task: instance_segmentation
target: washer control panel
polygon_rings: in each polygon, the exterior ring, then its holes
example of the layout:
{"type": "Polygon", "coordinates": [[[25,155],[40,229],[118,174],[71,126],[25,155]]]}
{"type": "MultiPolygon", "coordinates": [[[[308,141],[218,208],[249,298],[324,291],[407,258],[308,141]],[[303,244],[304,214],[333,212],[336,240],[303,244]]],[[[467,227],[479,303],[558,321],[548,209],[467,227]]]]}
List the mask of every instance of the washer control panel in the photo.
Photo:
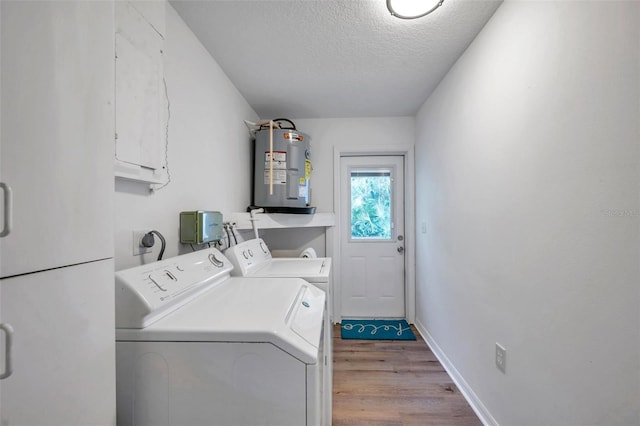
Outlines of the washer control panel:
{"type": "Polygon", "coordinates": [[[230,276],[232,265],[226,257],[215,248],[204,250],[116,272],[115,277],[116,328],[143,328],[149,325],[188,302],[204,291],[225,280],[230,276]]]}
{"type": "Polygon", "coordinates": [[[272,258],[271,252],[265,242],[261,238],[244,241],[225,250],[225,254],[232,264],[234,268],[231,274],[235,276],[245,276],[249,275],[249,271],[254,270],[268,263],[272,258]]]}

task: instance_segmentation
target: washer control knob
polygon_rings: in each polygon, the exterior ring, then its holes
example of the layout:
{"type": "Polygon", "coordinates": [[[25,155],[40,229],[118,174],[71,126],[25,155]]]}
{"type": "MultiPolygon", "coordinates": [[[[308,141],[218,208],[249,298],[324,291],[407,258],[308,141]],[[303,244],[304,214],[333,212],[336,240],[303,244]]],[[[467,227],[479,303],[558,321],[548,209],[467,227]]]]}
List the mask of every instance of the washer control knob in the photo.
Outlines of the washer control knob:
{"type": "Polygon", "coordinates": [[[156,285],[159,290],[164,291],[166,292],[167,290],[160,282],[160,280],[156,279],[153,278],[152,275],[149,275],[148,277],[151,282],[156,285]]]}

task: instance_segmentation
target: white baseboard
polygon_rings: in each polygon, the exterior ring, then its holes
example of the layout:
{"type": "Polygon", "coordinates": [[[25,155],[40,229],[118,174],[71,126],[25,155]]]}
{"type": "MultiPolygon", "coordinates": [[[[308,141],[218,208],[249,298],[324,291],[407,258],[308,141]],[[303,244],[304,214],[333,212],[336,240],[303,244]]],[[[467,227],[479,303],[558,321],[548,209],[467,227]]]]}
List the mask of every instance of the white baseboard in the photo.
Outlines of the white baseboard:
{"type": "Polygon", "coordinates": [[[495,420],[489,411],[447,357],[424,326],[416,319],[415,326],[431,350],[443,366],[464,397],[470,405],[476,414],[485,426],[499,426],[498,422],[495,420]]]}

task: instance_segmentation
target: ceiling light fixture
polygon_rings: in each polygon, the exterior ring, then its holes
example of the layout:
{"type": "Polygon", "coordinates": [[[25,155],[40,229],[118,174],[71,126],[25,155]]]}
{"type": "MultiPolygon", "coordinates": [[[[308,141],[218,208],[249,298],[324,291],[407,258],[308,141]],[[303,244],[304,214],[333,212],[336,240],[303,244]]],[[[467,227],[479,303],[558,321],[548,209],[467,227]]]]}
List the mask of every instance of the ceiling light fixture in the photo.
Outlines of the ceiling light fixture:
{"type": "Polygon", "coordinates": [[[387,7],[392,16],[402,19],[416,19],[427,15],[433,12],[443,4],[444,0],[386,0],[387,7]]]}

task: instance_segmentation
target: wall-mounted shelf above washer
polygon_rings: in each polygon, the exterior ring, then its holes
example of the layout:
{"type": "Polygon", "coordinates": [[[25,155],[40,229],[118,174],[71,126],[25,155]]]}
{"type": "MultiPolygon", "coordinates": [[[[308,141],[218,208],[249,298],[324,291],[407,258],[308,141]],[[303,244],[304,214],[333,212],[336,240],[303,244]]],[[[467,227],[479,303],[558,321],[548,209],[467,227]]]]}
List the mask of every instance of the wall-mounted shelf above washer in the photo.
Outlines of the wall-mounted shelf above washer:
{"type": "MultiPolygon", "coordinates": [[[[330,227],[335,226],[335,213],[295,214],[271,213],[269,214],[259,213],[254,215],[258,229],[294,228],[313,227],[330,227]]],[[[238,229],[252,229],[252,224],[250,218],[250,213],[232,213],[224,218],[226,222],[236,222],[238,229]]]]}

